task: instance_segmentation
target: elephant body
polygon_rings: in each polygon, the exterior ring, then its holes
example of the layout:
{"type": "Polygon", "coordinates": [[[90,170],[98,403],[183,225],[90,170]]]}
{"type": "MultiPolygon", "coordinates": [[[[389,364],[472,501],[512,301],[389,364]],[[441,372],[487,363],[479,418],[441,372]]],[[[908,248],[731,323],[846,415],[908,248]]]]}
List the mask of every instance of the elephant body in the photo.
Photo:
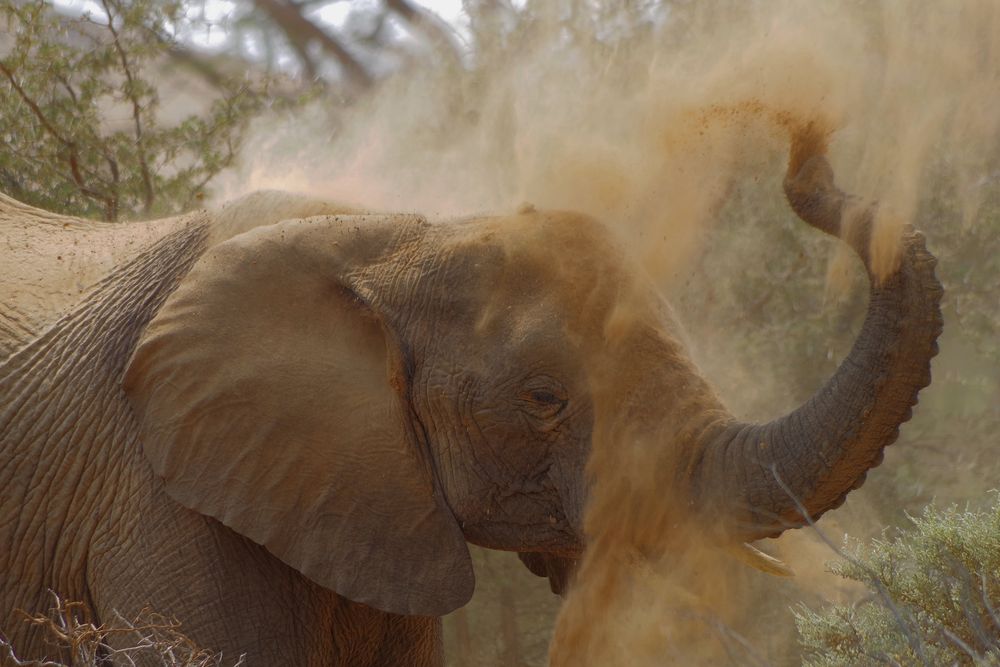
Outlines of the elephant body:
{"type": "Polygon", "coordinates": [[[216,216],[200,213],[152,223],[102,224],[52,216],[0,198],[0,220],[7,240],[2,318],[0,393],[0,461],[0,627],[22,658],[56,657],[40,640],[41,630],[24,622],[19,610],[39,613],[52,606],[51,590],[64,599],[88,603],[96,621],[112,619],[116,612],[130,619],[145,607],[183,617],[183,631],[232,660],[245,652],[257,664],[435,665],[441,662],[440,618],[393,615],[343,598],[309,580],[258,546],[215,520],[170,500],[154,476],[138,442],[138,428],[121,387],[121,376],[142,332],[155,311],[212,241],[281,219],[344,211],[343,207],[263,192],[238,201],[216,216]]]}
{"type": "Polygon", "coordinates": [[[894,269],[876,277],[868,250],[875,214],[835,188],[823,137],[806,127],[794,140],[784,189],[792,208],[806,223],[849,242],[873,277],[869,316],[849,357],[816,396],[785,417],[766,424],[744,424],[730,414],[684,352],[669,308],[654,285],[598,222],[577,213],[536,211],[431,224],[416,215],[364,215],[335,204],[275,193],[254,194],[221,209],[152,222],[108,225],[48,214],[0,196],[3,267],[0,320],[0,629],[24,658],[56,657],[37,626],[25,623],[17,610],[45,612],[51,593],[86,604],[95,624],[148,609],[178,619],[195,643],[232,659],[245,653],[253,664],[340,665],[438,665],[443,663],[440,616],[466,604],[475,584],[467,544],[518,552],[527,567],[562,591],[587,543],[584,515],[593,470],[612,469],[631,442],[661,447],[647,463],[665,500],[737,545],[801,526],[838,505],[878,462],[927,383],[941,325],[939,286],[921,236],[906,230],[894,269]]]}

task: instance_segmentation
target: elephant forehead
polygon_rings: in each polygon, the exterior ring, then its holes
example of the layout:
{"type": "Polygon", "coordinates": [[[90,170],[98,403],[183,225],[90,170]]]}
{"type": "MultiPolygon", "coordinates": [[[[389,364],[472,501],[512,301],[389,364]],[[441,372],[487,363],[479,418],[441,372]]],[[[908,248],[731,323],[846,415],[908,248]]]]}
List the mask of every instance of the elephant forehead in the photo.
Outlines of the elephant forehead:
{"type": "Polygon", "coordinates": [[[467,312],[474,313],[476,331],[480,333],[504,331],[515,338],[525,338],[542,331],[557,337],[590,337],[603,331],[603,325],[624,295],[634,292],[637,281],[633,263],[623,252],[613,234],[599,222],[581,214],[555,211],[473,220],[460,224],[459,241],[452,248],[449,300],[462,301],[468,306],[467,312]]]}
{"type": "Polygon", "coordinates": [[[594,219],[578,214],[557,212],[547,215],[542,213],[538,224],[526,231],[523,240],[512,234],[505,246],[510,270],[505,273],[512,290],[522,289],[524,293],[541,302],[573,328],[606,318],[624,294],[633,292],[636,282],[635,266],[623,251],[613,233],[594,219]]]}
{"type": "Polygon", "coordinates": [[[497,219],[497,225],[507,232],[502,236],[506,247],[514,256],[525,255],[544,258],[548,266],[553,266],[552,258],[558,258],[554,265],[563,268],[571,266],[574,259],[584,258],[591,262],[605,263],[609,265],[621,263],[621,256],[618,240],[609,228],[596,219],[580,213],[568,211],[544,211],[497,219]]]}
{"type": "Polygon", "coordinates": [[[598,284],[630,282],[629,262],[612,232],[598,221],[579,213],[555,211],[475,220],[468,223],[462,236],[460,256],[471,271],[480,273],[491,280],[491,288],[515,300],[525,297],[536,299],[549,293],[565,303],[592,294],[598,284]]]}

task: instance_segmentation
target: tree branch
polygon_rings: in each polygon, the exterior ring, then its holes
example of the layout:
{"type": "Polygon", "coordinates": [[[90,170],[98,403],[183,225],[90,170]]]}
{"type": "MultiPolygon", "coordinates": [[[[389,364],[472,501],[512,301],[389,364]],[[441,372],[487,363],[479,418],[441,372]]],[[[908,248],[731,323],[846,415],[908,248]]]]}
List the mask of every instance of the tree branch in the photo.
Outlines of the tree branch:
{"type": "Polygon", "coordinates": [[[23,89],[11,70],[0,59],[0,71],[7,79],[12,87],[46,131],[68,150],[68,162],[73,183],[83,195],[103,203],[110,220],[114,220],[116,209],[112,198],[87,186],[79,165],[79,155],[76,143],[66,138],[54,127],[35,101],[23,89]]]}
{"type": "Polygon", "coordinates": [[[114,48],[119,57],[126,80],[125,92],[131,102],[137,153],[143,185],[144,205],[144,212],[149,213],[152,208],[154,197],[152,180],[145,151],[141,113],[141,106],[137,95],[136,86],[130,63],[124,50],[121,45],[118,32],[114,26],[114,17],[109,0],[100,0],[107,16],[107,28],[112,35],[114,48]]]}
{"type": "Polygon", "coordinates": [[[206,59],[199,57],[192,51],[177,44],[164,40],[162,36],[152,31],[158,40],[165,48],[170,58],[188,67],[202,77],[207,83],[220,90],[224,90],[226,86],[226,79],[206,59]]]}
{"type": "MultiPolygon", "coordinates": [[[[270,16],[286,35],[294,48],[302,55],[300,48],[310,41],[316,41],[328,53],[334,56],[343,69],[348,80],[354,85],[360,88],[369,88],[375,81],[367,70],[340,42],[302,15],[299,7],[284,0],[254,0],[255,4],[270,16]]],[[[308,67],[308,60],[302,63],[308,67]]]]}
{"type": "Polygon", "coordinates": [[[435,46],[443,47],[456,60],[460,60],[461,51],[450,28],[435,14],[426,10],[416,7],[407,0],[385,0],[385,6],[400,16],[421,33],[435,46]]]}

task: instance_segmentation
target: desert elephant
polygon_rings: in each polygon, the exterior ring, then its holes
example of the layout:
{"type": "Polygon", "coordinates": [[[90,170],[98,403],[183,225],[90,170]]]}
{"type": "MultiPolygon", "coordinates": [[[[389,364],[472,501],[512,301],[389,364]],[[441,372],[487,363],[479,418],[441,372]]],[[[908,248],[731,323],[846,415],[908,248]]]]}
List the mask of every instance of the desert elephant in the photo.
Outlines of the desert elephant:
{"type": "MultiPolygon", "coordinates": [[[[677,449],[675,479],[691,508],[724,519],[734,544],[774,535],[837,506],[879,460],[926,384],[941,325],[939,285],[921,235],[905,231],[898,269],[872,286],[868,316],[852,350],[830,381],[802,406],[771,423],[744,424],[729,414],[685,354],[663,298],[599,223],[577,213],[535,212],[431,224],[415,215],[358,215],[318,201],[264,192],[220,209],[151,222],[104,224],[58,216],[0,198],[3,273],[0,296],[0,627],[24,656],[42,657],[52,650],[14,610],[44,611],[51,591],[88,604],[98,622],[117,611],[127,617],[147,605],[178,620],[198,644],[257,665],[439,665],[443,661],[440,616],[467,603],[475,583],[466,543],[520,552],[535,572],[549,575],[584,549],[582,517],[589,482],[584,472],[595,424],[626,419],[677,449]]],[[[801,140],[792,154],[784,188],[791,206],[806,223],[838,236],[843,211],[857,207],[835,186],[827,160],[801,140]]],[[[846,239],[869,266],[870,208],[846,239]]]]}

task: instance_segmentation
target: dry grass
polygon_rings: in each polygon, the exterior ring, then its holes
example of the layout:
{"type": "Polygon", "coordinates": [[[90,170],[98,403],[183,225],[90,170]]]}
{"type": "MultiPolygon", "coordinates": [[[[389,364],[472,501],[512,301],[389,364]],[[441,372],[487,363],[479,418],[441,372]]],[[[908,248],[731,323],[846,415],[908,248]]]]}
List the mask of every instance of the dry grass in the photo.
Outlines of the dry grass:
{"type": "MultiPolygon", "coordinates": [[[[14,646],[0,634],[0,662],[19,666],[42,667],[97,667],[110,664],[123,665],[149,664],[151,659],[156,659],[166,667],[220,667],[224,664],[222,655],[200,648],[180,630],[180,622],[145,608],[130,620],[116,614],[115,618],[100,625],[93,625],[86,605],[80,602],[65,601],[52,592],[54,603],[47,613],[34,615],[25,614],[25,622],[41,628],[47,643],[67,661],[20,659],[14,646]]],[[[245,656],[241,655],[232,665],[236,667],[243,665],[245,656]]]]}

